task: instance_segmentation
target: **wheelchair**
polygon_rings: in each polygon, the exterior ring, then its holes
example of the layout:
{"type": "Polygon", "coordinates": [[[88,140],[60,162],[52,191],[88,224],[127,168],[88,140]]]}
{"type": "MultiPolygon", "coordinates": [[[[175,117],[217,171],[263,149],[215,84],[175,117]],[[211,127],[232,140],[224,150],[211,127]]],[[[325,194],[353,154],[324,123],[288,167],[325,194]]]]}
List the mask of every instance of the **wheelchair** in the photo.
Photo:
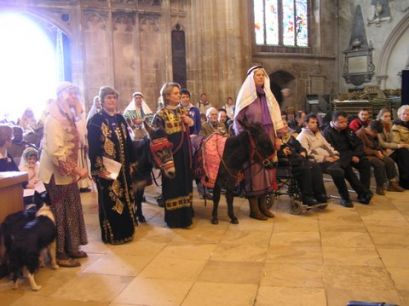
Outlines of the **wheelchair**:
{"type": "Polygon", "coordinates": [[[267,196],[267,207],[271,208],[276,198],[277,200],[279,196],[285,195],[289,197],[290,201],[290,213],[294,215],[302,215],[306,213],[314,207],[303,204],[301,190],[296,179],[293,174],[292,170],[292,166],[288,158],[279,158],[278,162],[275,163],[277,185],[277,189],[268,195],[267,196]]]}

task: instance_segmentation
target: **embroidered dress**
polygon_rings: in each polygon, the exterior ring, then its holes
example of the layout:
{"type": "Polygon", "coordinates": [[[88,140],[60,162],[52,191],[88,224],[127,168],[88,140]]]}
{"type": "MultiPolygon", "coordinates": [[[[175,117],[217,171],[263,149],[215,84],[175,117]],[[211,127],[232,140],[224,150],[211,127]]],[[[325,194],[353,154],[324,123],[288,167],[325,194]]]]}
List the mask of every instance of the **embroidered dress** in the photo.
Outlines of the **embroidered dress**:
{"type": "Polygon", "coordinates": [[[167,134],[169,141],[173,143],[173,154],[176,171],[176,177],[172,179],[162,176],[162,192],[165,204],[165,221],[169,227],[189,227],[192,223],[192,187],[191,150],[189,132],[181,121],[180,114],[186,114],[184,110],[178,107],[171,109],[167,107],[157,112],[153,120],[154,125],[163,128],[167,134]]]}
{"type": "Polygon", "coordinates": [[[91,173],[97,183],[98,193],[99,215],[102,239],[104,243],[119,244],[124,243],[133,239],[134,229],[136,222],[134,212],[134,200],[131,187],[130,168],[133,160],[131,139],[127,129],[127,125],[124,118],[120,114],[110,115],[104,111],[100,111],[91,118],[88,124],[88,132],[89,154],[91,165],[91,173]],[[116,180],[103,179],[97,175],[105,169],[103,162],[103,157],[115,160],[123,165],[116,180]]]}

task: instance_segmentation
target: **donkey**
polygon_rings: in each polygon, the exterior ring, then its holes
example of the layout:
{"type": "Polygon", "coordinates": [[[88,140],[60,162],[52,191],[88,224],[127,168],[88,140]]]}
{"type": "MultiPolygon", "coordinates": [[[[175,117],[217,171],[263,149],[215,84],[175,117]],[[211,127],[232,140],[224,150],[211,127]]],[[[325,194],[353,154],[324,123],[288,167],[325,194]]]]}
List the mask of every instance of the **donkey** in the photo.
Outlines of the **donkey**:
{"type": "MultiPolygon", "coordinates": [[[[225,195],[228,211],[228,215],[232,224],[239,224],[238,220],[234,213],[233,205],[234,197],[234,192],[238,182],[242,175],[243,165],[254,163],[261,163],[265,168],[269,168],[273,167],[272,157],[274,152],[274,147],[270,138],[265,132],[263,126],[259,123],[250,124],[245,121],[241,121],[240,123],[244,130],[236,136],[229,137],[226,141],[225,148],[221,160],[213,192],[213,206],[211,224],[218,224],[218,209],[222,187],[226,190],[225,195]]],[[[197,159],[201,153],[200,147],[195,155],[196,167],[198,164],[197,159]]],[[[200,176],[196,179],[202,179],[201,175],[203,175],[202,171],[194,171],[200,176]]]]}
{"type": "Polygon", "coordinates": [[[150,184],[151,180],[151,173],[154,166],[160,169],[164,176],[171,178],[175,177],[175,168],[172,151],[172,145],[167,138],[165,132],[162,130],[153,130],[145,121],[144,124],[146,130],[147,130],[150,138],[146,137],[133,141],[133,152],[136,158],[136,171],[133,172],[132,177],[133,189],[135,193],[136,201],[136,215],[139,222],[147,222],[142,212],[142,199],[145,186],[150,184]]]}

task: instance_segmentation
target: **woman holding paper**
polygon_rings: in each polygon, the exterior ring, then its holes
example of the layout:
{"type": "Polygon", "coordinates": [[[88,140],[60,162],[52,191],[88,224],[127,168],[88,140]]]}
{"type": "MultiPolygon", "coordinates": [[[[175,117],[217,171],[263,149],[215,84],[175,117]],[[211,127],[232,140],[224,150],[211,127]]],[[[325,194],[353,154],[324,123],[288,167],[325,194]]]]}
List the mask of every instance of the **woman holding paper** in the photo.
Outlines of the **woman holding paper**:
{"type": "Polygon", "coordinates": [[[86,253],[80,250],[80,246],[88,243],[79,190],[77,185],[78,179],[88,177],[88,169],[78,167],[78,148],[80,144],[79,133],[76,125],[83,110],[79,98],[79,89],[70,82],[61,82],[57,88],[57,99],[49,104],[49,112],[45,120],[44,130],[43,147],[41,155],[39,171],[39,179],[44,183],[50,198],[56,221],[57,233],[57,262],[60,266],[71,267],[80,266],[78,258],[87,257],[86,253]]]}
{"type": "Polygon", "coordinates": [[[117,113],[117,108],[118,94],[115,89],[108,87],[101,87],[99,93],[102,109],[91,118],[87,125],[88,133],[89,155],[91,166],[91,172],[97,186],[98,192],[99,216],[102,238],[103,242],[113,244],[121,244],[132,240],[133,238],[136,221],[134,213],[133,196],[130,173],[132,160],[132,142],[127,128],[127,124],[123,116],[117,113]]]}

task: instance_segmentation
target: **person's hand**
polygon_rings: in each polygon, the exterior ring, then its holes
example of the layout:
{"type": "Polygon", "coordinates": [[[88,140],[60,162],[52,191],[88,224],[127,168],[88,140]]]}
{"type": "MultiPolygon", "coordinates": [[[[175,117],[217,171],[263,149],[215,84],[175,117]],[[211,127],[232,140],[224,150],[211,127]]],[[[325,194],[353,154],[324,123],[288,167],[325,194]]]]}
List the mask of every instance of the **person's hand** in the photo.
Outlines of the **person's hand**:
{"type": "Polygon", "coordinates": [[[279,150],[281,147],[283,143],[281,139],[277,138],[276,137],[274,144],[276,150],[279,150]]]}
{"type": "Polygon", "coordinates": [[[384,157],[384,154],[380,151],[377,151],[376,156],[381,159],[385,158],[384,157]]]}
{"type": "Polygon", "coordinates": [[[190,120],[190,117],[186,115],[181,115],[181,119],[184,124],[189,124],[190,120]]]}
{"type": "Polygon", "coordinates": [[[340,159],[340,156],[339,155],[335,155],[331,157],[334,159],[332,160],[336,161],[340,159]]]}
{"type": "Polygon", "coordinates": [[[291,149],[287,147],[286,146],[283,150],[283,152],[286,156],[291,155],[291,149]]]}
{"type": "Polygon", "coordinates": [[[77,176],[81,179],[88,177],[88,169],[86,168],[82,168],[76,167],[74,171],[77,176]]]}
{"type": "Polygon", "coordinates": [[[331,163],[335,161],[336,161],[335,157],[327,156],[324,158],[324,161],[328,162],[332,162],[331,163]]]}
{"type": "Polygon", "coordinates": [[[359,163],[360,160],[359,157],[355,156],[352,157],[352,162],[355,163],[359,163]]]}
{"type": "Polygon", "coordinates": [[[100,172],[99,171],[98,175],[100,178],[108,180],[112,180],[111,179],[109,176],[111,173],[108,171],[105,170],[100,172]]]}
{"type": "Polygon", "coordinates": [[[134,124],[139,126],[140,125],[143,123],[143,119],[141,119],[135,118],[133,121],[134,124]]]}
{"type": "Polygon", "coordinates": [[[301,156],[306,157],[306,151],[305,153],[304,151],[300,153],[301,156]]]}

